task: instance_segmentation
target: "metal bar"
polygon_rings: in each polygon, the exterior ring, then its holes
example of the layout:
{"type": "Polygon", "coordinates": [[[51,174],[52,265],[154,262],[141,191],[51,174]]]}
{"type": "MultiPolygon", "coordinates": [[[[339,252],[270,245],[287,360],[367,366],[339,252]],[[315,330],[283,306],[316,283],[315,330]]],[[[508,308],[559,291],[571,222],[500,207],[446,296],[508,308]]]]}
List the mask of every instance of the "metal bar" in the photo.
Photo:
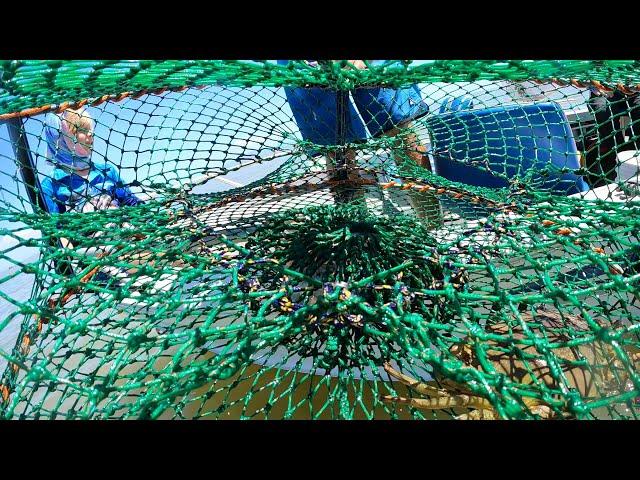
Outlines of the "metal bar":
{"type": "Polygon", "coordinates": [[[350,186],[346,181],[349,177],[349,171],[350,165],[348,165],[346,144],[347,136],[349,91],[343,90],[336,90],[336,143],[337,147],[335,153],[335,171],[334,180],[346,183],[340,186],[335,189],[334,201],[338,204],[343,204],[351,202],[354,198],[356,194],[354,187],[350,186]]]}
{"type": "MultiPolygon", "coordinates": [[[[349,90],[336,89],[336,131],[335,140],[336,148],[333,161],[334,165],[332,175],[332,179],[338,181],[346,181],[349,177],[348,173],[347,150],[346,144],[348,123],[349,90]]],[[[336,203],[341,204],[351,201],[354,193],[348,185],[341,185],[334,190],[334,199],[336,203]]],[[[319,64],[328,71],[332,79],[339,80],[339,74],[333,61],[319,60],[319,64]]],[[[331,160],[328,157],[328,165],[331,160]]]]}
{"type": "Polygon", "coordinates": [[[22,119],[18,118],[12,118],[6,121],[10,139],[18,166],[26,188],[28,196],[34,211],[39,208],[46,212],[47,210],[37,174],[36,168],[32,157],[22,119]]]}
{"type": "Polygon", "coordinates": [[[338,90],[336,93],[336,108],[337,112],[336,131],[336,141],[337,147],[335,158],[337,175],[336,180],[347,180],[346,149],[347,127],[347,122],[349,95],[349,91],[343,90],[338,90]]]}

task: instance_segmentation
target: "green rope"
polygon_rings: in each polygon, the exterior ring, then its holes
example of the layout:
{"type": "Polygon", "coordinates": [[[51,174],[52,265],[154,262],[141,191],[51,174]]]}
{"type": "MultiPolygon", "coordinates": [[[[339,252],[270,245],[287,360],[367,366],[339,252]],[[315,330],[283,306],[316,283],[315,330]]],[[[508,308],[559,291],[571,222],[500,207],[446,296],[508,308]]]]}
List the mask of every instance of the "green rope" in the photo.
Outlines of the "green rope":
{"type": "Polygon", "coordinates": [[[50,214],[31,206],[11,144],[0,125],[0,277],[0,417],[8,419],[81,418],[265,418],[358,419],[515,418],[629,419],[638,417],[640,342],[640,205],[636,191],[638,127],[634,88],[640,81],[639,61],[438,61],[415,64],[407,61],[367,62],[361,71],[342,61],[313,66],[311,62],[205,61],[4,61],[0,66],[0,115],[19,113],[40,183],[59,181],[60,172],[47,164],[46,113],[85,103],[95,125],[92,162],[116,167],[121,177],[111,191],[128,188],[145,202],[97,211],[95,193],[102,184],[66,193],[67,212],[50,214]],[[418,91],[430,110],[360,139],[348,129],[346,144],[335,145],[303,132],[290,89],[309,94],[306,113],[315,132],[333,133],[320,93],[349,90],[351,102],[380,86],[418,91]],[[346,176],[337,176],[333,163],[339,153],[347,168],[346,176]],[[509,97],[517,82],[526,94],[509,97]],[[463,179],[446,169],[468,172],[463,179]],[[602,93],[588,97],[587,86],[602,93]]]}

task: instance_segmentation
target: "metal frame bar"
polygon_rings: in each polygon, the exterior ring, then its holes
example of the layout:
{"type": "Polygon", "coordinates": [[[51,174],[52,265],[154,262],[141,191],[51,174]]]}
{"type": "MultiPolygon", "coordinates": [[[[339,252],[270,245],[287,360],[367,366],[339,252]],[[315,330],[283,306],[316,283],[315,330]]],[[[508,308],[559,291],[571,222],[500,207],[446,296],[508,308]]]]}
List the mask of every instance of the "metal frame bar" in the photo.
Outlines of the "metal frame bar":
{"type": "Polygon", "coordinates": [[[42,192],[37,174],[37,169],[32,158],[27,136],[24,128],[24,124],[21,118],[14,118],[6,121],[9,136],[17,163],[18,163],[23,180],[34,212],[39,208],[45,212],[48,212],[42,192]]]}
{"type": "Polygon", "coordinates": [[[336,142],[340,147],[337,149],[335,158],[337,175],[337,180],[347,180],[346,159],[346,147],[344,146],[346,142],[348,113],[349,91],[341,90],[336,91],[336,108],[337,112],[336,131],[336,142]]]}

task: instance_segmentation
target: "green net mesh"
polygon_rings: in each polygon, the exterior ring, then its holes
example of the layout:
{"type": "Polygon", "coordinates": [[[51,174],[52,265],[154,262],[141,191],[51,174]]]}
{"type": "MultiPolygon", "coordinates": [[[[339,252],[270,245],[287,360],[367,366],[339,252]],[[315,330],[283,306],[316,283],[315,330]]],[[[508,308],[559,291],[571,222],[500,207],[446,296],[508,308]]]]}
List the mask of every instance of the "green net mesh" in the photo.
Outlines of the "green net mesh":
{"type": "Polygon", "coordinates": [[[638,237],[640,222],[640,61],[5,61],[0,63],[0,284],[0,419],[82,418],[459,419],[511,418],[631,419],[640,415],[640,244],[638,237]]]}

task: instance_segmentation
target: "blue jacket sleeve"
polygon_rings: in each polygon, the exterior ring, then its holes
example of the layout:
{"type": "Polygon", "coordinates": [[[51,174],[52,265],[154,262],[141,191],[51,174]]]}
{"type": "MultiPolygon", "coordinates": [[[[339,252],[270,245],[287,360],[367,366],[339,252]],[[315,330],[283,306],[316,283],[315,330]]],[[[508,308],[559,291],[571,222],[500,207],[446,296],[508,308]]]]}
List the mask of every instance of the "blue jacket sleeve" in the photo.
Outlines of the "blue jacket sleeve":
{"type": "Polygon", "coordinates": [[[107,177],[114,185],[114,191],[111,193],[114,198],[117,199],[120,205],[134,206],[144,202],[134,195],[129,188],[123,181],[120,176],[117,169],[113,165],[108,165],[107,172],[106,171],[107,177]]]}
{"type": "Polygon", "coordinates": [[[52,214],[55,213],[60,213],[60,209],[58,203],[54,201],[55,193],[52,180],[47,176],[40,184],[48,213],[52,214]]]}

